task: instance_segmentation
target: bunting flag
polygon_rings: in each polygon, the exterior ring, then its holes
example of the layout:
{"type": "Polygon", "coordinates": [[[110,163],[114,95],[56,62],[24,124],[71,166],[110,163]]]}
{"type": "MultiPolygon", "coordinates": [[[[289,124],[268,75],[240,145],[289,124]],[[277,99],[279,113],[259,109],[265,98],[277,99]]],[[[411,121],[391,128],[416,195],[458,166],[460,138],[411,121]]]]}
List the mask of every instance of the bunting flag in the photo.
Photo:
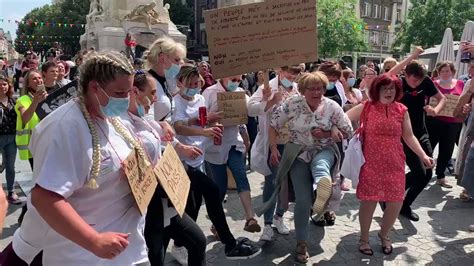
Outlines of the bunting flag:
{"type": "Polygon", "coordinates": [[[71,23],[57,22],[45,21],[19,20],[15,20],[0,18],[0,23],[14,23],[18,25],[38,26],[41,27],[55,27],[56,25],[59,27],[68,27],[72,28],[75,27],[80,28],[84,28],[86,24],[78,23],[71,23]]]}

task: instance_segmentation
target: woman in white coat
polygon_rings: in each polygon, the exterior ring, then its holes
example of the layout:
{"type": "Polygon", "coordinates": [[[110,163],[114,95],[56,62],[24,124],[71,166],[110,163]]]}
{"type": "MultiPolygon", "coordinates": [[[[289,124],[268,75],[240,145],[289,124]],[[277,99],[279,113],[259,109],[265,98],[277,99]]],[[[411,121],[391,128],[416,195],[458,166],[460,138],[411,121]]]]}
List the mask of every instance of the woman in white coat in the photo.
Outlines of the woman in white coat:
{"type": "MultiPolygon", "coordinates": [[[[297,84],[294,82],[301,70],[297,64],[296,66],[288,66],[282,67],[277,76],[269,82],[270,88],[264,88],[264,85],[260,86],[250,99],[247,105],[249,116],[258,116],[259,123],[257,136],[251,152],[251,169],[265,176],[265,181],[263,191],[263,202],[269,201],[275,189],[275,179],[278,167],[270,164],[269,159],[270,152],[269,139],[269,134],[270,120],[274,109],[278,107],[281,102],[293,95],[298,94],[297,84]]],[[[272,241],[273,233],[272,223],[277,229],[278,233],[283,234],[289,234],[289,229],[284,223],[282,217],[286,209],[278,204],[275,212],[275,204],[264,213],[264,220],[265,226],[261,238],[264,241],[272,241]]],[[[281,139],[279,139],[278,148],[282,155],[284,146],[287,142],[288,131],[284,132],[280,132],[281,139]]]]}
{"type": "Polygon", "coordinates": [[[173,96],[180,91],[177,87],[176,78],[184,61],[183,61],[186,56],[186,50],[185,46],[167,37],[159,38],[151,45],[147,54],[146,55],[149,72],[157,81],[156,101],[150,111],[149,115],[154,115],[154,121],[160,121],[168,120],[171,116],[173,108],[173,96]]]}

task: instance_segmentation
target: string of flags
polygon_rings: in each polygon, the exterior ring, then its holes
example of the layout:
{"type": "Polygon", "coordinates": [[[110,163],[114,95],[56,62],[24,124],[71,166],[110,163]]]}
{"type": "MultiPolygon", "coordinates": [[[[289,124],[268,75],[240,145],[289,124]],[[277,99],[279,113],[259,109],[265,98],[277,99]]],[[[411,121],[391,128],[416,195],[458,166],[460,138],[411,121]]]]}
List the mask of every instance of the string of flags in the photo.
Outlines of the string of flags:
{"type": "Polygon", "coordinates": [[[43,39],[41,40],[53,39],[57,40],[64,39],[78,39],[81,37],[78,35],[71,35],[63,36],[45,35],[21,35],[17,37],[17,38],[21,40],[28,39],[37,39],[35,40],[43,39]]]}
{"type": "MultiPolygon", "coordinates": [[[[359,30],[364,30],[362,29],[369,30],[382,30],[386,29],[389,30],[391,29],[391,25],[372,25],[356,24],[350,25],[352,24],[348,24],[343,27],[348,30],[352,28],[352,29],[359,30]]],[[[338,23],[336,22],[334,23],[330,23],[330,26],[339,27],[338,23]]],[[[320,22],[318,22],[317,26],[320,27],[324,25],[324,23],[320,22]]]]}
{"type": "Polygon", "coordinates": [[[73,23],[53,22],[36,21],[28,20],[26,21],[22,20],[18,20],[6,19],[0,18],[0,23],[15,23],[18,25],[38,26],[41,27],[63,27],[65,28],[69,27],[71,28],[75,27],[80,28],[84,28],[86,24],[77,23],[73,23]]]}

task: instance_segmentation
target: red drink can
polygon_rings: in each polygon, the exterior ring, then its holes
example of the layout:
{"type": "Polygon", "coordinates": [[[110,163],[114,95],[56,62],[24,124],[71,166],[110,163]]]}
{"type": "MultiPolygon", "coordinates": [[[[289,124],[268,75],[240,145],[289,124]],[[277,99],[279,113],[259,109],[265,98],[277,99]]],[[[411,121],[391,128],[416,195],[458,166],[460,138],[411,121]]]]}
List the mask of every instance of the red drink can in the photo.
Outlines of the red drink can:
{"type": "MultiPolygon", "coordinates": [[[[214,145],[221,145],[222,143],[222,137],[214,137],[214,145]]],[[[223,134],[224,126],[222,125],[217,125],[215,126],[221,129],[221,133],[223,134]]]]}
{"type": "Polygon", "coordinates": [[[206,126],[207,122],[207,110],[205,106],[201,106],[203,107],[199,107],[199,122],[200,126],[204,128],[206,126]]]}

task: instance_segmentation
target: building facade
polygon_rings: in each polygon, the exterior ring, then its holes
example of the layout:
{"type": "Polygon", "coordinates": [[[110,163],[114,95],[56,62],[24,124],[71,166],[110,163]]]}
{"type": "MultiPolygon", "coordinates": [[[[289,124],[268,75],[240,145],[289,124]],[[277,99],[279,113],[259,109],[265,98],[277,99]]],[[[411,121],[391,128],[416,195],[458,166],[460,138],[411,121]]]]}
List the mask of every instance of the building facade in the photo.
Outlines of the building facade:
{"type": "Polygon", "coordinates": [[[1,27],[0,29],[0,59],[9,60],[15,58],[15,56],[16,52],[15,52],[10,32],[5,32],[1,27]]]}
{"type": "Polygon", "coordinates": [[[352,55],[351,65],[355,68],[365,63],[370,60],[376,63],[382,63],[385,58],[390,57],[400,58],[400,55],[396,52],[394,52],[393,45],[396,38],[396,34],[405,18],[409,7],[409,0],[359,0],[356,11],[358,15],[367,25],[364,31],[365,36],[365,40],[369,47],[368,51],[363,51],[352,55]]]}

